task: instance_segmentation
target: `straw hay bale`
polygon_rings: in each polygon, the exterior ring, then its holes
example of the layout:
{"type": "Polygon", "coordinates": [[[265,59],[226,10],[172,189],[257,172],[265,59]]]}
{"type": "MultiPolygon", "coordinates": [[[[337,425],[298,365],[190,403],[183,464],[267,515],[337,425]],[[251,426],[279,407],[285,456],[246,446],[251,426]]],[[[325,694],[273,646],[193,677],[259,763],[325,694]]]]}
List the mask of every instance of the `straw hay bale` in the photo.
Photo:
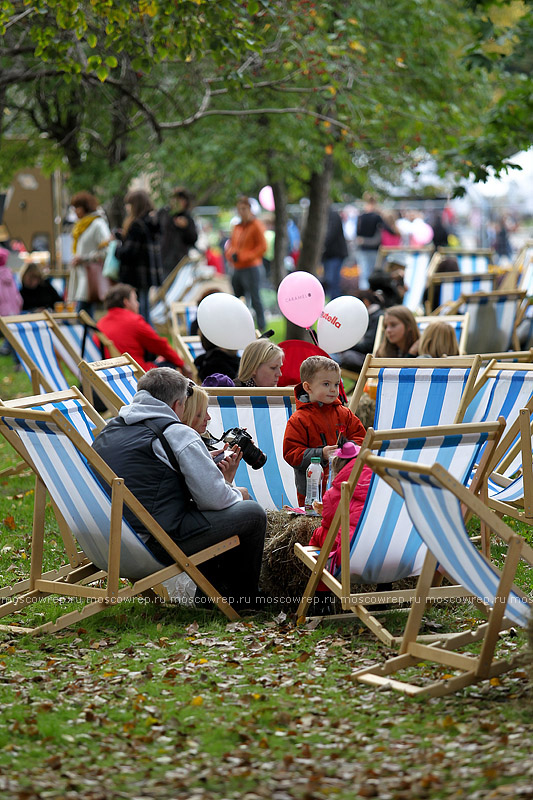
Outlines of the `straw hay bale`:
{"type": "Polygon", "coordinates": [[[294,598],[294,602],[286,604],[296,606],[310,576],[309,571],[296,556],[294,552],[294,546],[296,542],[307,545],[315,528],[319,526],[322,520],[318,517],[290,516],[284,511],[267,511],[267,529],[263,559],[261,578],[261,585],[264,590],[273,597],[288,598],[294,598]]]}

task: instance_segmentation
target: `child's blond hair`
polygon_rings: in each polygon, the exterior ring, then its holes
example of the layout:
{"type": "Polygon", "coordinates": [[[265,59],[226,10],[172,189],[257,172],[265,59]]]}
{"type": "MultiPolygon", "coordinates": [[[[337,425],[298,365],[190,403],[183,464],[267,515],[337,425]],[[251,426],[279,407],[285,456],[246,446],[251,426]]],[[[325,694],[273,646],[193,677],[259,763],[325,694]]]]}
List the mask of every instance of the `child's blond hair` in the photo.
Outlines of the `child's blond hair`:
{"type": "Polygon", "coordinates": [[[337,376],[340,376],[340,366],[332,359],[319,355],[317,356],[311,356],[303,361],[300,367],[300,376],[301,382],[310,382],[320,370],[336,372],[337,376]]]}

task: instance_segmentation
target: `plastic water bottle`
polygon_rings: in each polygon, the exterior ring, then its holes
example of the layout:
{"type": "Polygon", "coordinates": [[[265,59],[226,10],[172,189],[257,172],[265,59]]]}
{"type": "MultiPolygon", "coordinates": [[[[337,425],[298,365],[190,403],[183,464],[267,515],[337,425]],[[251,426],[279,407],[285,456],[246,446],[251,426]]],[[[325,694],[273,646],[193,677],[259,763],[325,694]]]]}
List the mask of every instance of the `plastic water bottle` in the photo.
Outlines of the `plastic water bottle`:
{"type": "Polygon", "coordinates": [[[312,458],[310,466],[307,468],[306,481],[305,512],[307,516],[319,516],[313,507],[313,501],[321,502],[322,498],[322,485],[323,469],[320,462],[320,458],[312,458]]]}

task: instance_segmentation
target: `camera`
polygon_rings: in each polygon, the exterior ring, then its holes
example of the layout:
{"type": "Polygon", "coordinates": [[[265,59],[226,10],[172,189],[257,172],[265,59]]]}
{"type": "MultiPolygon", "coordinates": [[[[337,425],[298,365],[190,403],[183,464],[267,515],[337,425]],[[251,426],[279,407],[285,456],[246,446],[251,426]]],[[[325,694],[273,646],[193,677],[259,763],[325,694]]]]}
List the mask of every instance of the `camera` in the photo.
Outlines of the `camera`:
{"type": "Polygon", "coordinates": [[[241,449],[243,460],[255,470],[262,468],[267,460],[267,456],[254,443],[250,434],[241,428],[235,427],[223,433],[221,440],[231,445],[236,445],[241,449]]]}

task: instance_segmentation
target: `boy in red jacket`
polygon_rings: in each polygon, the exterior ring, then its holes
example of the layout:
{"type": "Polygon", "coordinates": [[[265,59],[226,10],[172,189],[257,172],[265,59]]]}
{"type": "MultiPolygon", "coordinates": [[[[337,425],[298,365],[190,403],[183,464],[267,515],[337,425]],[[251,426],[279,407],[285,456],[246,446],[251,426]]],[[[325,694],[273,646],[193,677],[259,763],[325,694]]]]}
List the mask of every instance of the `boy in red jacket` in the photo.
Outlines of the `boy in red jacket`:
{"type": "Polygon", "coordinates": [[[319,457],[324,470],[323,483],[323,493],[326,489],[329,466],[329,459],[340,445],[348,440],[361,445],[366,432],[364,427],[356,415],[343,405],[339,399],[340,373],[340,366],[331,359],[321,356],[311,356],[303,361],[300,368],[301,383],[295,387],[296,403],[296,410],[289,418],[285,432],[283,447],[284,460],[294,468],[299,505],[303,506],[305,501],[306,481],[306,472],[313,457],[319,457]]]}

